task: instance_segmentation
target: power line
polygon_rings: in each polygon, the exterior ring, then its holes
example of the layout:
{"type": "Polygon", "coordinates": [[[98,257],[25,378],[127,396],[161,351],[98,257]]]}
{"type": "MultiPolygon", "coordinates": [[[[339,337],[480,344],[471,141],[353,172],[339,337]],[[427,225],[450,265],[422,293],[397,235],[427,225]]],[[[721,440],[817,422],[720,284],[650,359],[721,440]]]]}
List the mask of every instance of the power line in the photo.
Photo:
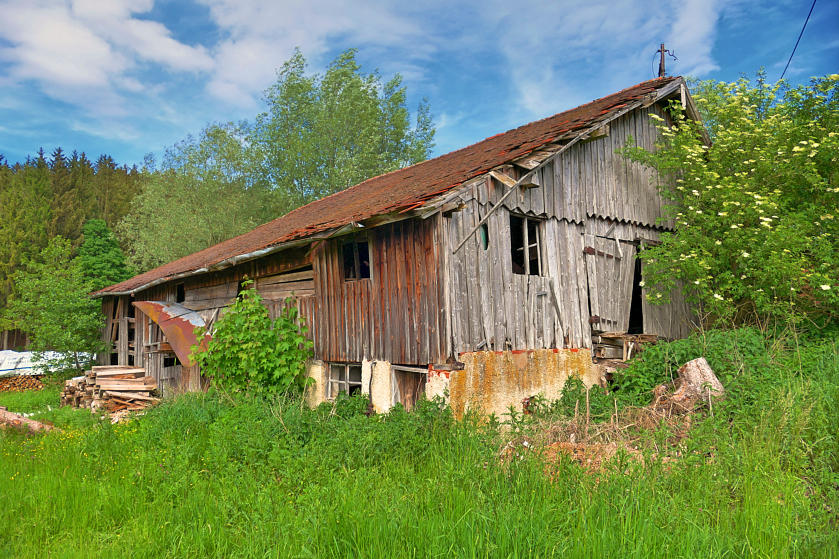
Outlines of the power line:
{"type": "Polygon", "coordinates": [[[808,14],[801,31],[796,41],[795,45],[783,71],[780,78],[782,80],[788,68],[794,55],[805,30],[817,0],[813,0],[811,7],[808,14]]]}

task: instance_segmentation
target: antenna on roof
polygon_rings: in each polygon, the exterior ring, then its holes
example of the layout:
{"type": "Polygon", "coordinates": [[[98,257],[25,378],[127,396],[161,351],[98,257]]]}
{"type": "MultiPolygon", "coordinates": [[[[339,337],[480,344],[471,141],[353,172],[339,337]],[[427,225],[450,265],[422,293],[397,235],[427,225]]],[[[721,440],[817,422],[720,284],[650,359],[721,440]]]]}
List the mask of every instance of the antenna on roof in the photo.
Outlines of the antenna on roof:
{"type": "Polygon", "coordinates": [[[675,55],[673,51],[665,49],[665,44],[661,42],[659,50],[657,51],[660,55],[660,60],[658,74],[659,78],[666,76],[665,65],[665,54],[670,55],[674,60],[678,61],[678,59],[675,55]]]}

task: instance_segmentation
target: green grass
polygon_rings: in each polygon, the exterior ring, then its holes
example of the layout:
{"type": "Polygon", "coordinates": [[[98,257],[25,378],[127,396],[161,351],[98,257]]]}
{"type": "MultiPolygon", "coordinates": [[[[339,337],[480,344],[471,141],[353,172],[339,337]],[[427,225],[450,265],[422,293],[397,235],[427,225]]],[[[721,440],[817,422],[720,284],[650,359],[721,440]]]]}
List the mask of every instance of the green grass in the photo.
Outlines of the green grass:
{"type": "MultiPolygon", "coordinates": [[[[457,423],[443,407],[427,402],[411,415],[398,410],[383,416],[365,417],[366,402],[352,398],[311,411],[293,402],[240,399],[233,402],[215,395],[187,395],[161,405],[136,420],[115,426],[99,421],[29,438],[15,432],[0,432],[0,556],[23,557],[606,557],[831,557],[839,547],[837,520],[839,393],[839,350],[829,337],[798,345],[751,339],[755,333],[725,333],[761,347],[759,358],[739,357],[719,366],[733,394],[695,427],[684,443],[683,458],[673,463],[614,461],[606,471],[593,475],[567,460],[551,466],[550,474],[535,454],[509,463],[498,459],[506,430],[469,418],[457,423]]],[[[666,376],[666,363],[659,359],[659,376],[666,376]]]]}
{"type": "Polygon", "coordinates": [[[48,423],[60,428],[82,428],[92,426],[100,422],[99,417],[93,415],[87,410],[59,406],[59,396],[64,379],[51,379],[45,376],[44,381],[45,389],[19,392],[0,392],[0,405],[13,412],[31,414],[30,418],[36,420],[48,423]]]}

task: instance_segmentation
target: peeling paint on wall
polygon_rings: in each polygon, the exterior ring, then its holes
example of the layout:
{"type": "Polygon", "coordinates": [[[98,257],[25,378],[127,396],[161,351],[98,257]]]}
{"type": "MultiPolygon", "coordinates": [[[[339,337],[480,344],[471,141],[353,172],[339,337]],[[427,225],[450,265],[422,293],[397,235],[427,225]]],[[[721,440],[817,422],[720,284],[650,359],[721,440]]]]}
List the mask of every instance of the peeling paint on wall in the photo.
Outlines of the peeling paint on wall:
{"type": "Polygon", "coordinates": [[[600,367],[593,363],[589,349],[541,349],[539,350],[495,352],[488,351],[463,353],[459,358],[466,365],[464,370],[451,371],[447,379],[441,370],[429,375],[429,387],[426,392],[427,396],[444,393],[448,389],[448,401],[456,417],[462,417],[467,409],[476,409],[487,414],[493,413],[500,417],[507,412],[510,404],[520,410],[524,399],[539,394],[549,400],[557,400],[568,377],[577,375],[587,387],[600,383],[602,374],[600,367]]]}

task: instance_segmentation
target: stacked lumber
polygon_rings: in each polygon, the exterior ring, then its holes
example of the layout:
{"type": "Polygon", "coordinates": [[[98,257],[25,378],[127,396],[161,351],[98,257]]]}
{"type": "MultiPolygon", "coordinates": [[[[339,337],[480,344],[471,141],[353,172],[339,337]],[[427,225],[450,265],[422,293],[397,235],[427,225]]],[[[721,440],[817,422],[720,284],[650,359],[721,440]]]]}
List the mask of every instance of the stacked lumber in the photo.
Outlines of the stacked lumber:
{"type": "Polygon", "coordinates": [[[65,382],[65,387],[61,394],[61,405],[70,405],[74,407],[85,407],[93,410],[104,409],[111,413],[121,411],[141,411],[158,402],[157,391],[158,386],[154,377],[146,376],[145,369],[128,366],[94,366],[82,376],[71,378],[65,382]]]}
{"type": "Polygon", "coordinates": [[[40,376],[20,375],[18,376],[13,376],[0,378],[0,392],[8,392],[30,390],[41,390],[44,386],[39,377],[40,376]]]}
{"type": "Polygon", "coordinates": [[[631,334],[616,332],[606,332],[593,336],[594,352],[594,357],[600,359],[627,361],[634,355],[643,349],[644,344],[654,343],[658,340],[658,336],[649,334],[631,334]]]}

